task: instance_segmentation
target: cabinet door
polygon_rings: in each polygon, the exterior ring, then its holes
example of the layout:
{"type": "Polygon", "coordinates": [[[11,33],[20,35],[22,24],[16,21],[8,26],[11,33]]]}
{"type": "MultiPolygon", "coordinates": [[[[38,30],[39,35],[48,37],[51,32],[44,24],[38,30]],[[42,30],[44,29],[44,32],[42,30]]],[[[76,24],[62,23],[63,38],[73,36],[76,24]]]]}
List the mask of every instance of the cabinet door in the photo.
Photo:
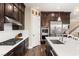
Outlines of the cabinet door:
{"type": "Polygon", "coordinates": [[[29,38],[28,37],[25,41],[25,52],[27,52],[28,48],[29,40],[28,42],[29,38]]]}
{"type": "Polygon", "coordinates": [[[14,3],[14,7],[15,5],[18,9],[19,8],[19,4],[18,6],[19,3],[14,3]]]}
{"type": "Polygon", "coordinates": [[[24,23],[25,25],[24,20],[24,13],[21,12],[23,11],[19,11],[19,21],[22,25],[23,26],[19,26],[19,30],[23,30],[24,28],[24,23]]]}
{"type": "Polygon", "coordinates": [[[5,3],[5,16],[12,17],[13,17],[13,4],[11,3],[5,3]]]}
{"type": "MultiPolygon", "coordinates": [[[[13,8],[14,6],[14,13],[13,13],[15,20],[19,22],[19,17],[18,19],[19,15],[19,10],[14,4],[13,8]]],[[[15,24],[12,24],[12,29],[15,30],[19,30],[19,26],[15,24]]]]}
{"type": "Polygon", "coordinates": [[[21,20],[22,26],[22,30],[24,30],[25,26],[24,28],[25,24],[25,17],[23,12],[21,15],[21,20]]]}
{"type": "Polygon", "coordinates": [[[21,9],[23,13],[25,12],[25,8],[24,4],[21,4],[21,9]]]}
{"type": "Polygon", "coordinates": [[[23,3],[18,3],[19,6],[18,6],[21,11],[21,4],[23,3]]]}
{"type": "Polygon", "coordinates": [[[44,27],[48,27],[49,25],[50,15],[45,13],[43,14],[41,14],[41,23],[42,25],[40,26],[44,27]]]}
{"type": "Polygon", "coordinates": [[[22,43],[18,45],[15,49],[15,55],[18,56],[23,56],[25,52],[24,51],[24,42],[22,42],[22,43]]]}
{"type": "Polygon", "coordinates": [[[17,3],[15,4],[14,5],[14,17],[16,20],[17,21],[21,23],[22,25],[23,26],[19,26],[15,24],[12,25],[13,27],[12,26],[13,30],[23,30],[24,28],[24,18],[25,6],[21,3],[17,3]]]}
{"type": "Polygon", "coordinates": [[[2,3],[0,3],[0,31],[3,31],[4,29],[4,4],[2,3]]]}
{"type": "Polygon", "coordinates": [[[15,5],[14,8],[14,14],[13,12],[15,20],[18,21],[18,17],[19,11],[17,7],[15,5]]]}
{"type": "MultiPolygon", "coordinates": [[[[22,25],[22,13],[19,9],[19,21],[22,25]]],[[[22,30],[22,26],[19,26],[19,29],[22,30]]]]}
{"type": "Polygon", "coordinates": [[[70,13],[64,13],[66,12],[60,14],[63,24],[70,24],[70,13]]]}

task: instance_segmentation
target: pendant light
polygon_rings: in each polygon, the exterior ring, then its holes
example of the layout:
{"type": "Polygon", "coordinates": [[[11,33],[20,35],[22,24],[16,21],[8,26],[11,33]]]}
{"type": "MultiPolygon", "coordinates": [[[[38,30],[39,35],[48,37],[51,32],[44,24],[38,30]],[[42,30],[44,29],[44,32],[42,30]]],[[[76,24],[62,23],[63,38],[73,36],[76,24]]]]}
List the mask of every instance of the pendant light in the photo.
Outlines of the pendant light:
{"type": "Polygon", "coordinates": [[[60,12],[59,13],[58,21],[61,21],[60,12]]]}

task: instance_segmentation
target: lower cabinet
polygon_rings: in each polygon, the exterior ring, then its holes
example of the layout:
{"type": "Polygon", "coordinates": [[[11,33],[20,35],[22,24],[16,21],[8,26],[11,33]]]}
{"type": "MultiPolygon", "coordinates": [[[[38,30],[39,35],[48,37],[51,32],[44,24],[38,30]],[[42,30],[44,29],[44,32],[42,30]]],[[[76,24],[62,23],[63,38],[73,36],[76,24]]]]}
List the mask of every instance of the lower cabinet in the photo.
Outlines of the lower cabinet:
{"type": "Polygon", "coordinates": [[[6,54],[3,56],[14,56],[15,54],[15,52],[13,48],[11,51],[10,51],[6,54]]]}
{"type": "Polygon", "coordinates": [[[24,54],[24,50],[25,46],[24,48],[24,42],[22,42],[22,43],[18,45],[18,46],[14,48],[15,52],[15,56],[23,56],[24,54]]]}
{"type": "Polygon", "coordinates": [[[53,48],[52,48],[48,42],[46,42],[46,55],[49,56],[57,56],[57,55],[53,48]]]}
{"type": "Polygon", "coordinates": [[[29,38],[28,37],[25,41],[25,51],[23,52],[27,52],[29,43],[27,42],[29,42],[29,38]]]}
{"type": "Polygon", "coordinates": [[[25,40],[17,46],[10,51],[6,54],[3,56],[24,56],[28,49],[28,38],[25,40]]]}

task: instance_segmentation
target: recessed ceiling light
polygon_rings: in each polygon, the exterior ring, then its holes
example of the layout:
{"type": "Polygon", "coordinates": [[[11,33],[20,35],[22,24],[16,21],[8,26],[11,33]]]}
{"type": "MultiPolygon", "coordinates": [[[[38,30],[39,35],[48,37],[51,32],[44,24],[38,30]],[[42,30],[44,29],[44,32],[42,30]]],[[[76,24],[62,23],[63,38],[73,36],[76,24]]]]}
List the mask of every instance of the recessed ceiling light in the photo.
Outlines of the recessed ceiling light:
{"type": "Polygon", "coordinates": [[[75,12],[79,12],[79,7],[76,7],[75,10],[75,12]]]}
{"type": "Polygon", "coordinates": [[[76,7],[74,10],[74,15],[77,15],[79,12],[79,7],[76,7]]]}
{"type": "Polygon", "coordinates": [[[39,10],[39,7],[36,7],[37,10],[39,10]]]}

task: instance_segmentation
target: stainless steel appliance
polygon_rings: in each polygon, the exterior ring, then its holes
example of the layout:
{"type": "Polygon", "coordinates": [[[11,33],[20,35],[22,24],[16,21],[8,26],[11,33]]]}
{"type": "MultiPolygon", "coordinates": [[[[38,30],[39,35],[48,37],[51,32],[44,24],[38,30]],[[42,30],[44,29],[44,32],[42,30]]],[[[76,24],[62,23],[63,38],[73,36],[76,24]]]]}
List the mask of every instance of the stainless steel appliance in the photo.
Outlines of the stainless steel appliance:
{"type": "Polygon", "coordinates": [[[2,42],[0,42],[0,45],[14,45],[20,41],[21,40],[15,40],[17,39],[13,38],[2,42]]]}
{"type": "Polygon", "coordinates": [[[14,19],[9,17],[5,16],[5,18],[4,22],[7,23],[13,23],[17,25],[22,26],[22,24],[14,19]]]}

